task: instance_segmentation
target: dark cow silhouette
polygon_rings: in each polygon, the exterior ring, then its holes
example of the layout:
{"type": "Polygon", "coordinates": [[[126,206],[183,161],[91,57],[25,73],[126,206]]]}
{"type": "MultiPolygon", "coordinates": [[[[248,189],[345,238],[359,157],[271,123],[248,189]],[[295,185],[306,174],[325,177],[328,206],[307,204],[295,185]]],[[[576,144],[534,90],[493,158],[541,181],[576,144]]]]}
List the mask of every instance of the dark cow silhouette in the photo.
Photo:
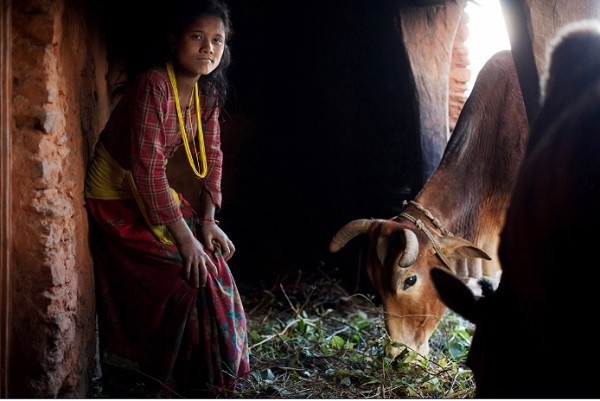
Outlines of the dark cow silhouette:
{"type": "MultiPolygon", "coordinates": [[[[510,51],[503,51],[494,55],[482,68],[470,96],[466,102],[437,169],[413,201],[409,202],[400,214],[390,219],[358,219],[345,224],[334,236],[330,244],[330,252],[336,252],[357,235],[369,234],[369,246],[366,264],[368,275],[382,301],[387,332],[393,342],[401,343],[427,356],[429,350],[429,339],[447,309],[438,297],[429,275],[431,267],[442,263],[464,278],[496,277],[501,269],[496,255],[499,236],[520,161],[525,149],[528,126],[517,76],[510,51]]],[[[389,347],[388,354],[394,357],[401,351],[401,347],[389,347]]]]}
{"type": "Polygon", "coordinates": [[[467,362],[474,373],[477,397],[599,398],[600,394],[597,365],[600,355],[595,315],[599,292],[600,264],[594,252],[600,245],[600,80],[600,22],[583,21],[563,28],[549,47],[549,69],[543,76],[542,90],[544,98],[540,112],[533,127],[501,235],[499,255],[503,268],[501,280],[496,292],[477,298],[455,277],[442,268],[432,268],[431,275],[441,297],[449,307],[476,324],[476,328],[467,362]]]}

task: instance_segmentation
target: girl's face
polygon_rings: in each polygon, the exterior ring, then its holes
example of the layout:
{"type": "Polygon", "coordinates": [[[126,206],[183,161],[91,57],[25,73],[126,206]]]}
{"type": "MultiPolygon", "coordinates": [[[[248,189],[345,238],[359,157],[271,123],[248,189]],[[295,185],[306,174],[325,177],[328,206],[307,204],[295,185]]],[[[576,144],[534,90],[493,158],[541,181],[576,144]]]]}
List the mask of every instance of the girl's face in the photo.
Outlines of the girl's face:
{"type": "Polygon", "coordinates": [[[196,19],[183,33],[177,44],[176,57],[182,73],[186,73],[197,76],[209,74],[216,69],[220,62],[225,48],[225,28],[222,19],[213,15],[203,14],[196,19]]]}

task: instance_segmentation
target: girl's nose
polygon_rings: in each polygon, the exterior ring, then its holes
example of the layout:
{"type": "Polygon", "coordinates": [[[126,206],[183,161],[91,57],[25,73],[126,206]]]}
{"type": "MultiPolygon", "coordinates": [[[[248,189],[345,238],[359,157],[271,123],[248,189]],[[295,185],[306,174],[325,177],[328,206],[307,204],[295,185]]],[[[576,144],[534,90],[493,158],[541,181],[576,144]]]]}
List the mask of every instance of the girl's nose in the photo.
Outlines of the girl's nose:
{"type": "Polygon", "coordinates": [[[208,40],[202,42],[201,51],[204,52],[209,53],[213,53],[214,51],[214,47],[212,43],[208,40]]]}

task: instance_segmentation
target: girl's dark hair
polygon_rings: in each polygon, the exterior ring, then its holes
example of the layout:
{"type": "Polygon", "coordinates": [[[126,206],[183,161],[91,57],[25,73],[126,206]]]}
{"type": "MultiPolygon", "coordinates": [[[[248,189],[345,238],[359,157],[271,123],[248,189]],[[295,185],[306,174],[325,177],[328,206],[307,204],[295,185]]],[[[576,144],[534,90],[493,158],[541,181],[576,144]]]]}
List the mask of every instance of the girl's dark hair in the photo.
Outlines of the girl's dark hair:
{"type": "Polygon", "coordinates": [[[157,16],[148,22],[160,28],[161,24],[156,21],[169,21],[166,26],[162,23],[162,29],[154,30],[158,37],[154,40],[146,41],[150,47],[125,54],[124,58],[126,67],[122,74],[126,78],[114,85],[113,96],[119,95],[124,89],[128,82],[132,81],[138,74],[154,66],[160,66],[172,58],[172,49],[168,38],[171,34],[178,40],[188,27],[201,15],[205,14],[217,16],[223,21],[225,32],[225,47],[221,61],[216,69],[206,76],[201,76],[199,83],[201,92],[206,95],[209,102],[206,106],[211,109],[225,104],[228,90],[228,83],[225,73],[226,68],[231,64],[231,54],[228,42],[233,33],[231,24],[230,11],[226,3],[221,0],[171,0],[169,6],[170,14],[157,16]]]}

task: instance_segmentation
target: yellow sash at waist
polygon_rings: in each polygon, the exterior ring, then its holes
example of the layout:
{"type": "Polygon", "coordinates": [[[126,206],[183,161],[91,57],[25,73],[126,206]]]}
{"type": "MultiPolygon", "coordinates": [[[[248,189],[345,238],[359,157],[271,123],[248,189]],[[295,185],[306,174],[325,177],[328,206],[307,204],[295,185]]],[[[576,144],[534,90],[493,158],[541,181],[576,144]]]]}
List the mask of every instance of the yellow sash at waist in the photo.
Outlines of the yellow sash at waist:
{"type": "MultiPolygon", "coordinates": [[[[163,243],[169,245],[174,245],[174,240],[168,228],[164,225],[153,225],[150,221],[138,190],[133,179],[131,171],[123,169],[110,155],[102,143],[98,142],[95,154],[88,171],[85,182],[85,198],[106,200],[135,199],[138,206],[147,224],[157,239],[163,243]]],[[[181,201],[176,191],[171,187],[172,195],[177,203],[181,206],[181,201]]]]}

